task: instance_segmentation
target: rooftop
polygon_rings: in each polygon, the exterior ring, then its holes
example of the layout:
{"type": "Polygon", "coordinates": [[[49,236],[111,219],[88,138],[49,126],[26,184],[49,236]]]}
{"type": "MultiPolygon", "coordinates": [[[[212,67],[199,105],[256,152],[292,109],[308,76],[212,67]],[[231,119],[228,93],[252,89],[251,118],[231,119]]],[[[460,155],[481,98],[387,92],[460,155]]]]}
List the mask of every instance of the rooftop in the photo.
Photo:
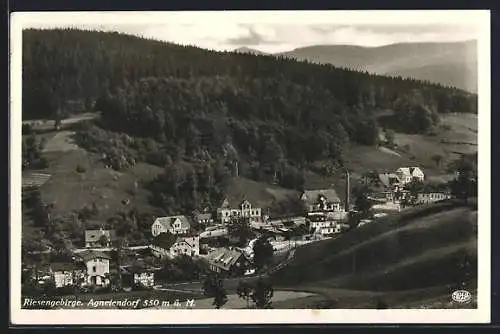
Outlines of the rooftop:
{"type": "Polygon", "coordinates": [[[317,203],[318,199],[320,196],[324,196],[329,202],[340,202],[340,199],[337,193],[334,189],[320,189],[318,190],[305,190],[302,195],[301,198],[308,204],[313,204],[317,203]]]}
{"type": "Polygon", "coordinates": [[[177,216],[159,217],[154,221],[160,223],[163,227],[168,229],[172,228],[172,224],[177,220],[179,220],[181,224],[181,228],[188,228],[191,226],[187,217],[183,215],[175,215],[177,216]]]}
{"type": "Polygon", "coordinates": [[[211,264],[221,268],[226,271],[230,269],[240,258],[243,254],[242,250],[233,249],[221,248],[207,255],[206,260],[211,264]]]}
{"type": "Polygon", "coordinates": [[[98,230],[85,230],[85,242],[98,242],[103,236],[107,238],[109,242],[115,238],[115,231],[113,230],[104,230],[100,229],[98,230]]]}
{"type": "Polygon", "coordinates": [[[106,259],[110,260],[112,258],[107,253],[98,251],[90,250],[86,250],[76,255],[79,257],[84,261],[86,262],[91,260],[94,259],[99,258],[106,259]]]}

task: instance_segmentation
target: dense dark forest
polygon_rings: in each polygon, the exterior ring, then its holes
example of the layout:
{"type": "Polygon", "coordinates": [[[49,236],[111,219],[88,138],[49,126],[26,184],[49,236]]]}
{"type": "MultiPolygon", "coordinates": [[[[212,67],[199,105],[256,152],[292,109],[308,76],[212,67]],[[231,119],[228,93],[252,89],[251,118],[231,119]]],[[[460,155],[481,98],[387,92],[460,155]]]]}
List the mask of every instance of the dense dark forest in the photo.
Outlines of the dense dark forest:
{"type": "Polygon", "coordinates": [[[220,198],[220,193],[209,187],[215,183],[221,185],[238,163],[238,173],[258,180],[276,182],[286,187],[300,189],[303,184],[303,169],[307,163],[326,159],[339,163],[347,144],[377,145],[379,136],[378,112],[393,110],[398,124],[408,124],[407,131],[426,134],[438,123],[440,114],[452,112],[477,113],[477,96],[460,90],[420,81],[380,76],[271,56],[211,51],[189,46],[182,46],[113,33],[72,30],[26,30],[23,37],[23,118],[57,118],[71,112],[100,111],[102,116],[97,123],[81,126],[76,139],[86,148],[100,153],[113,168],[120,169],[141,160],[166,168],[166,173],[153,185],[154,201],[158,206],[171,207],[172,211],[198,208],[200,199],[220,198]],[[189,198],[179,200],[181,193],[189,198]]]}

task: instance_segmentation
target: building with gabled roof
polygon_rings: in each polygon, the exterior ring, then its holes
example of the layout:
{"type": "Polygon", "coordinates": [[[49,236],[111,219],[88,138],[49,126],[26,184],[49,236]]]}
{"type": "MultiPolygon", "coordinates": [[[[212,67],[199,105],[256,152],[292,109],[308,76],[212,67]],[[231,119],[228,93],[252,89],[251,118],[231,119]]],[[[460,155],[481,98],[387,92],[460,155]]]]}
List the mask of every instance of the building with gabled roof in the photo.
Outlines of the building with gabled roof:
{"type": "Polygon", "coordinates": [[[86,267],[87,279],[87,284],[101,286],[106,286],[109,284],[110,264],[111,257],[107,253],[98,251],[90,250],[86,250],[82,252],[77,254],[77,257],[84,263],[86,267]]]}
{"type": "Polygon", "coordinates": [[[262,217],[262,209],[253,207],[249,200],[244,199],[240,202],[233,201],[232,204],[226,197],[222,203],[220,208],[218,208],[217,213],[219,218],[223,224],[229,223],[233,217],[239,217],[248,218],[250,223],[261,221],[262,217]]]}
{"type": "Polygon", "coordinates": [[[334,189],[321,189],[319,190],[306,190],[301,194],[301,199],[305,204],[308,212],[316,212],[321,211],[325,212],[330,211],[343,211],[343,206],[341,200],[337,193],[334,189]]]}
{"type": "Polygon", "coordinates": [[[238,276],[243,274],[249,265],[249,261],[245,255],[243,250],[238,249],[234,248],[220,248],[208,254],[205,258],[209,265],[210,270],[225,276],[238,276]]]}
{"type": "Polygon", "coordinates": [[[101,247],[105,248],[110,247],[112,241],[114,241],[116,237],[114,230],[106,230],[101,229],[97,230],[85,230],[85,248],[96,248],[101,247]]]}
{"type": "Polygon", "coordinates": [[[396,170],[395,174],[396,174],[401,184],[405,184],[409,183],[414,180],[416,180],[422,182],[424,181],[424,176],[425,176],[422,170],[418,167],[401,167],[396,170]]]}
{"type": "Polygon", "coordinates": [[[186,234],[189,232],[191,225],[187,217],[183,215],[178,215],[176,216],[160,217],[156,219],[152,225],[151,230],[153,236],[157,236],[162,233],[166,233],[168,232],[172,234],[186,234]]]}
{"type": "Polygon", "coordinates": [[[200,248],[199,236],[185,237],[180,237],[176,235],[168,233],[162,233],[154,238],[150,246],[150,248],[154,255],[161,258],[165,257],[172,258],[182,255],[190,256],[191,257],[198,256],[200,248]]]}
{"type": "Polygon", "coordinates": [[[155,285],[155,273],[162,268],[160,268],[149,265],[141,261],[134,261],[132,264],[121,266],[120,270],[122,274],[123,283],[130,286],[139,285],[144,287],[151,288],[155,285]]]}
{"type": "Polygon", "coordinates": [[[56,288],[59,288],[67,286],[76,285],[85,281],[85,277],[86,267],[82,262],[54,262],[49,264],[49,270],[54,279],[55,284],[56,288]]]}

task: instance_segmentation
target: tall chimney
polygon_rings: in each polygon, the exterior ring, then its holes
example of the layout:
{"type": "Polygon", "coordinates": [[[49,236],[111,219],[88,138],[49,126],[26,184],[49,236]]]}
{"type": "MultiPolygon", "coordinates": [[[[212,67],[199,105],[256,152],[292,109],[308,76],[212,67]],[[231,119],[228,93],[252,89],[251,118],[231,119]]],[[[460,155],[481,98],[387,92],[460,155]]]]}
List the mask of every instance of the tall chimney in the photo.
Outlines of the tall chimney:
{"type": "Polygon", "coordinates": [[[350,211],[350,175],[348,170],[346,168],[346,182],[345,207],[345,211],[348,212],[350,211]]]}
{"type": "Polygon", "coordinates": [[[239,161],[235,161],[235,175],[237,179],[239,177],[238,162],[239,161]]]}

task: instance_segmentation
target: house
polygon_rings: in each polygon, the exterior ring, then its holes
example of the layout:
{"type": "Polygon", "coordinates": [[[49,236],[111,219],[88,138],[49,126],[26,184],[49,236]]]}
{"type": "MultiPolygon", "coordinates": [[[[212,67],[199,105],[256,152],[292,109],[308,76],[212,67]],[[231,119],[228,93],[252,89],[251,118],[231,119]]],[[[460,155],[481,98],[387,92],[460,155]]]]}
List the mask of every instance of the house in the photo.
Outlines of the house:
{"type": "Polygon", "coordinates": [[[155,237],[150,247],[151,250],[155,256],[162,258],[164,257],[173,258],[180,255],[186,255],[191,257],[200,255],[200,239],[198,236],[190,237],[179,237],[176,235],[168,233],[163,233],[155,237]]]}
{"type": "Polygon", "coordinates": [[[77,253],[80,259],[85,265],[86,269],[86,283],[90,285],[105,286],[109,285],[110,263],[110,256],[103,252],[95,251],[91,250],[87,250],[81,253],[77,253]]]}
{"type": "Polygon", "coordinates": [[[209,265],[210,270],[224,276],[240,276],[244,274],[249,265],[249,261],[242,250],[233,248],[220,248],[208,254],[205,258],[209,265]]]}
{"type": "Polygon", "coordinates": [[[157,218],[152,225],[151,230],[154,237],[158,236],[159,234],[168,232],[172,234],[187,234],[191,226],[189,221],[187,217],[183,215],[176,215],[178,216],[161,217],[157,218]]]}
{"type": "Polygon", "coordinates": [[[208,226],[212,225],[214,221],[211,213],[203,213],[196,215],[196,217],[195,218],[197,223],[201,225],[208,226]]]}
{"type": "Polygon", "coordinates": [[[174,243],[170,249],[170,252],[173,257],[180,255],[186,255],[191,257],[199,255],[199,249],[200,241],[199,243],[200,238],[197,236],[186,238],[180,238],[174,243]]]}
{"type": "Polygon", "coordinates": [[[79,285],[85,282],[85,266],[81,265],[83,264],[79,262],[74,263],[72,262],[64,263],[66,262],[57,263],[50,263],[50,271],[55,282],[56,288],[61,288],[66,286],[79,285]]]}
{"type": "Polygon", "coordinates": [[[419,193],[417,194],[416,203],[419,204],[424,204],[431,203],[448,199],[452,198],[451,197],[451,195],[446,193],[440,192],[425,192],[423,193],[419,193]]]}
{"type": "Polygon", "coordinates": [[[147,265],[141,262],[137,262],[131,265],[121,267],[122,277],[124,283],[131,286],[138,285],[149,288],[152,288],[155,284],[155,272],[160,268],[155,268],[147,265]]]}
{"type": "Polygon", "coordinates": [[[105,248],[110,247],[111,243],[115,237],[115,232],[112,230],[106,230],[101,229],[97,230],[85,230],[85,248],[105,248]]]}
{"type": "Polygon", "coordinates": [[[381,184],[386,188],[391,190],[392,191],[396,191],[400,185],[400,180],[397,174],[393,173],[389,173],[385,172],[386,173],[382,173],[378,174],[378,178],[381,184]]]}
{"type": "Polygon", "coordinates": [[[244,200],[237,205],[231,205],[227,197],[223,202],[220,208],[217,209],[217,213],[220,220],[224,225],[230,222],[232,217],[243,217],[248,218],[250,223],[256,222],[262,220],[262,208],[254,208],[248,200],[244,200]]]}
{"type": "Polygon", "coordinates": [[[343,211],[342,203],[339,197],[334,189],[325,189],[323,190],[307,190],[302,193],[301,199],[305,204],[307,208],[308,213],[318,212],[337,211],[343,211]]]}
{"type": "Polygon", "coordinates": [[[418,167],[401,167],[396,170],[395,174],[396,174],[398,178],[400,183],[404,185],[405,184],[409,183],[414,180],[416,180],[422,182],[424,181],[424,174],[422,170],[418,167]]]}

